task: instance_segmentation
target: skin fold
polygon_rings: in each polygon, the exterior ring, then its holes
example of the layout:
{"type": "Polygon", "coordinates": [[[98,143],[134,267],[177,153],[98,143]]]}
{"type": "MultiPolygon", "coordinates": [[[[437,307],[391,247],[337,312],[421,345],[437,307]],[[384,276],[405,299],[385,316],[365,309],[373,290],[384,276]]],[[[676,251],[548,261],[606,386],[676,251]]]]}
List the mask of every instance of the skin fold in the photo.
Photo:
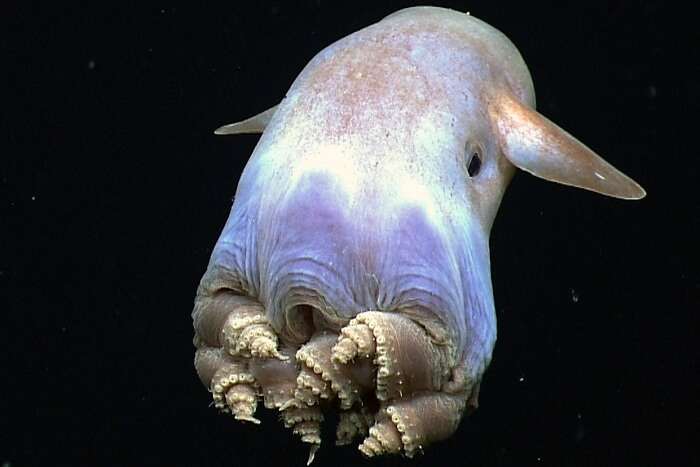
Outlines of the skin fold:
{"type": "Polygon", "coordinates": [[[366,456],[396,453],[411,456],[455,431],[465,410],[476,408],[479,384],[490,361],[497,334],[489,261],[489,235],[500,201],[516,167],[546,179],[626,199],[640,199],[645,193],[638,185],[536,111],[533,84],[520,54],[502,33],[469,15],[441,8],[419,7],[400,11],[323,49],[303,70],[279,105],[244,121],[221,127],[216,134],[263,133],[240,179],[233,206],[198,290],[193,315],[196,347],[195,366],[202,382],[211,390],[216,407],[242,421],[259,423],[254,416],[258,402],[281,413],[283,422],[311,446],[310,463],[319,445],[323,411],[340,410],[337,444],[347,444],[359,438],[359,450],[366,456]]]}

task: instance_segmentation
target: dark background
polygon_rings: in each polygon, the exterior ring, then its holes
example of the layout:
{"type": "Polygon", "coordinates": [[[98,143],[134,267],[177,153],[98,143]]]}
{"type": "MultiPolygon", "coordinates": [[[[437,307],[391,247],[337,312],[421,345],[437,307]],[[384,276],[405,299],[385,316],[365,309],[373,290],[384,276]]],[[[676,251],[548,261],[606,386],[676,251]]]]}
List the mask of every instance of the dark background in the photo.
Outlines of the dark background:
{"type": "MultiPolygon", "coordinates": [[[[209,408],[210,396],[194,375],[190,312],[196,287],[227,214],[240,173],[258,137],[215,138],[212,129],[275,105],[308,60],[326,45],[413,2],[245,2],[185,8],[161,4],[155,6],[6,2],[0,7],[2,67],[0,182],[0,259],[2,371],[0,386],[0,465],[184,465],[188,466],[303,465],[307,449],[264,409],[262,427],[241,425],[209,408]]],[[[540,110],[642,184],[650,194],[642,202],[623,202],[518,174],[507,194],[492,233],[492,264],[500,337],[481,391],[481,409],[463,421],[457,433],[413,461],[393,457],[366,462],[353,447],[334,449],[328,436],[315,465],[567,465],[698,465],[698,310],[700,302],[697,118],[699,35],[683,20],[691,13],[661,2],[599,1],[572,4],[476,1],[435,3],[473,13],[506,33],[520,49],[533,74],[540,110]]]]}

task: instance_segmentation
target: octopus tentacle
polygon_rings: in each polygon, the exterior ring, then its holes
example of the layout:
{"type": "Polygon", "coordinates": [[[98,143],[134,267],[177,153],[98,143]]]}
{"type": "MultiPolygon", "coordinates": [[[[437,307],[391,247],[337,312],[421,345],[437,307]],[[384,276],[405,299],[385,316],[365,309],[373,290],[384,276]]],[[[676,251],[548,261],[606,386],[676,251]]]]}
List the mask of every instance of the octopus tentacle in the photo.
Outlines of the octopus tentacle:
{"type": "Polygon", "coordinates": [[[283,359],[273,359],[251,358],[249,364],[250,371],[255,377],[260,387],[266,408],[277,409],[280,413],[283,424],[288,428],[292,429],[294,433],[300,436],[302,441],[311,445],[309,459],[312,460],[321,442],[321,430],[320,425],[323,420],[323,416],[318,406],[312,407],[303,404],[295,397],[299,370],[295,361],[291,357],[294,353],[294,348],[282,348],[280,352],[283,359]]]}
{"type": "Polygon", "coordinates": [[[237,420],[246,421],[258,424],[261,422],[253,416],[257,407],[257,387],[254,376],[248,372],[244,363],[236,362],[227,364],[219,368],[211,379],[210,388],[214,402],[215,407],[226,413],[232,413],[237,420]]]}
{"type": "Polygon", "coordinates": [[[354,353],[347,350],[358,349],[354,356],[361,355],[373,358],[373,363],[377,366],[376,385],[376,397],[381,401],[402,397],[416,391],[439,389],[448,378],[453,365],[449,346],[435,344],[421,326],[401,313],[370,311],[358,314],[341,333],[342,334],[333,350],[333,360],[339,362],[348,362],[347,357],[354,353]]]}
{"type": "Polygon", "coordinates": [[[367,436],[369,427],[373,422],[374,418],[365,407],[359,409],[340,412],[340,419],[336,431],[336,445],[340,446],[350,444],[355,438],[367,436]]]}
{"type": "Polygon", "coordinates": [[[212,347],[223,347],[231,356],[244,357],[275,358],[282,359],[286,358],[278,351],[278,340],[277,335],[267,319],[263,306],[256,300],[252,298],[233,294],[225,290],[212,293],[200,292],[193,313],[194,325],[197,336],[195,340],[195,346],[200,340],[212,347]]]}
{"type": "MultiPolygon", "coordinates": [[[[402,453],[410,458],[426,444],[447,437],[455,430],[468,398],[470,385],[463,367],[457,363],[451,343],[435,342],[425,328],[404,313],[369,311],[359,314],[341,331],[341,335],[332,350],[332,360],[342,367],[351,367],[364,360],[370,359],[376,368],[375,393],[382,406],[372,427],[358,449],[367,456],[402,453]]],[[[352,431],[352,427],[345,424],[344,430],[352,431]]]]}
{"type": "Polygon", "coordinates": [[[281,410],[282,420],[285,426],[292,429],[294,433],[300,436],[301,441],[310,445],[310,450],[307,465],[313,461],[316,452],[321,444],[321,424],[323,420],[323,414],[318,406],[310,407],[298,407],[294,405],[290,405],[281,410]]]}
{"type": "Polygon", "coordinates": [[[299,396],[309,401],[313,401],[310,405],[317,402],[317,399],[331,399],[338,398],[341,409],[348,409],[357,401],[366,389],[366,385],[363,386],[361,381],[365,375],[360,375],[346,367],[337,365],[332,359],[332,350],[338,339],[337,334],[328,331],[315,334],[308,343],[301,347],[295,356],[302,367],[298,381],[298,388],[299,396]]]}
{"type": "MultiPolygon", "coordinates": [[[[321,375],[313,371],[312,367],[302,366],[297,379],[297,387],[295,390],[295,399],[301,401],[310,406],[317,404],[320,399],[332,399],[334,395],[327,382],[323,380],[321,375]]],[[[315,368],[319,368],[317,364],[315,368]]]]}
{"type": "Polygon", "coordinates": [[[195,357],[195,367],[202,383],[210,388],[214,402],[215,407],[225,413],[232,413],[237,420],[246,421],[258,424],[259,420],[253,416],[257,407],[257,387],[254,377],[247,371],[245,362],[237,361],[225,354],[222,350],[208,347],[204,347],[197,350],[195,357]]]}
{"type": "Polygon", "coordinates": [[[289,402],[290,400],[294,400],[294,392],[297,384],[296,382],[298,371],[297,364],[289,357],[294,354],[294,349],[290,348],[282,348],[279,353],[285,358],[279,359],[253,358],[249,359],[249,370],[254,376],[260,386],[265,408],[271,409],[279,409],[289,402]]]}
{"type": "Polygon", "coordinates": [[[263,307],[258,302],[239,307],[229,314],[222,328],[223,347],[232,355],[237,355],[248,357],[268,358],[272,357],[284,359],[278,350],[278,342],[277,335],[272,328],[265,315],[263,307]]]}
{"type": "Polygon", "coordinates": [[[266,319],[259,303],[252,299],[230,295],[214,299],[208,306],[201,305],[195,314],[196,344],[195,367],[202,382],[210,388],[215,406],[239,420],[260,423],[254,416],[258,398],[262,397],[265,406],[279,411],[284,424],[310,446],[309,463],[321,445],[322,401],[336,400],[342,411],[336,434],[336,444],[347,444],[357,437],[365,438],[357,448],[366,456],[400,453],[410,457],[421,450],[423,445],[446,437],[453,432],[467,403],[475,405],[479,386],[470,382],[463,367],[454,363],[453,353],[449,344],[435,342],[421,325],[403,313],[370,311],[359,314],[337,333],[327,330],[318,331],[301,347],[286,345],[279,349],[275,334],[266,319]],[[378,413],[371,415],[369,407],[378,400],[382,403],[378,413]]]}
{"type": "Polygon", "coordinates": [[[225,399],[226,405],[234,415],[237,420],[252,422],[259,425],[261,421],[253,416],[257,408],[257,390],[252,384],[243,384],[239,383],[230,388],[225,395],[225,399]]]}
{"type": "Polygon", "coordinates": [[[358,450],[367,457],[372,457],[385,454],[397,454],[401,452],[402,447],[401,434],[388,417],[379,414],[375,423],[369,430],[369,434],[358,447],[358,450]]]}
{"type": "Polygon", "coordinates": [[[232,362],[232,359],[225,354],[221,348],[215,348],[203,346],[196,350],[194,363],[197,374],[204,386],[209,387],[212,379],[218,369],[232,362]]]}
{"type": "Polygon", "coordinates": [[[352,319],[347,326],[341,329],[341,336],[332,350],[332,360],[339,364],[346,364],[357,357],[372,358],[375,352],[375,340],[372,331],[367,324],[359,322],[357,319],[352,319]]]}
{"type": "Polygon", "coordinates": [[[358,448],[364,454],[370,457],[382,454],[390,454],[401,452],[408,457],[412,457],[427,444],[449,437],[457,428],[466,403],[466,394],[448,394],[440,392],[432,392],[417,395],[392,402],[385,407],[378,417],[378,422],[369,430],[369,435],[358,448]]]}

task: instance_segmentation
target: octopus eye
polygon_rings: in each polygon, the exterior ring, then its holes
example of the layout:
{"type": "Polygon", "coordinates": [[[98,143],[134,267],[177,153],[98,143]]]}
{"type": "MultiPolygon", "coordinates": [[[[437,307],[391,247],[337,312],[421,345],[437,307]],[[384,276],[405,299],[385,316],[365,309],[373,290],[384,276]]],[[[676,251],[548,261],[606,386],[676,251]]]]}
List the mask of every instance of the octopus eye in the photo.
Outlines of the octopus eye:
{"type": "Polygon", "coordinates": [[[481,166],[481,159],[478,152],[473,152],[470,157],[467,168],[467,171],[470,177],[474,177],[479,173],[481,166]]]}

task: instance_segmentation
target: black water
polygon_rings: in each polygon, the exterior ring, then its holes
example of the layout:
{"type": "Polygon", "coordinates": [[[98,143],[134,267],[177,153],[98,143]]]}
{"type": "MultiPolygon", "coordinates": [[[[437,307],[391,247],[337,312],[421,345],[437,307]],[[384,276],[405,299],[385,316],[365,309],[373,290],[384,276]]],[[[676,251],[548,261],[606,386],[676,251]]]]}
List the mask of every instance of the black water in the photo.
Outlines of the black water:
{"type": "MultiPolygon", "coordinates": [[[[276,104],[303,65],[325,45],[413,2],[376,2],[372,4],[281,1],[182,8],[93,4],[5,4],[0,8],[2,65],[0,181],[0,280],[1,300],[0,465],[188,466],[303,465],[307,450],[268,413],[261,427],[242,426],[215,412],[193,370],[190,313],[195,289],[228,212],[238,177],[257,137],[217,138],[212,129],[276,104]]],[[[352,448],[332,449],[330,439],[316,457],[317,465],[458,465],[471,466],[698,465],[697,311],[700,303],[697,130],[697,32],[684,26],[684,14],[660,2],[587,2],[576,5],[488,2],[438,2],[474,14],[504,31],[522,51],[536,83],[539,110],[638,180],[650,194],[643,202],[623,202],[517,175],[506,196],[492,234],[493,277],[499,322],[499,340],[481,392],[481,407],[452,437],[412,462],[395,458],[367,462],[352,448]]]]}

